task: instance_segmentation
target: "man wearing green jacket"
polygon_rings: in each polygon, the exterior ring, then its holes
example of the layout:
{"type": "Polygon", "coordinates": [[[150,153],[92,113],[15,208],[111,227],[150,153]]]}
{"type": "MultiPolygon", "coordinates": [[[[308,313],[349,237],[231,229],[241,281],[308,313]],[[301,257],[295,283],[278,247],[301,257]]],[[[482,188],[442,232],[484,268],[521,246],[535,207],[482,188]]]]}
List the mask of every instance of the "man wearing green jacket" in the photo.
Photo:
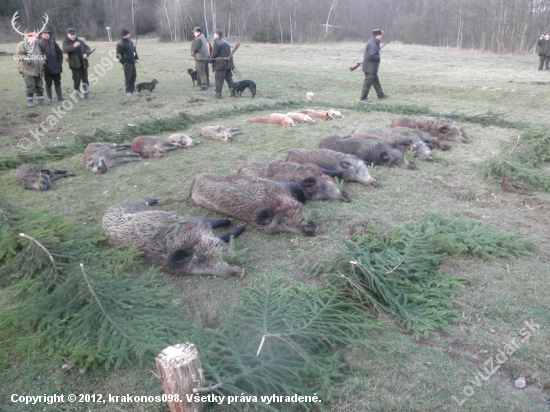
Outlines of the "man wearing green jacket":
{"type": "Polygon", "coordinates": [[[23,77],[25,81],[27,101],[27,106],[30,108],[35,107],[33,100],[34,93],[36,94],[40,105],[47,105],[44,101],[43,91],[44,91],[42,78],[44,70],[45,58],[42,51],[39,46],[36,33],[27,33],[31,43],[29,43],[25,40],[19,43],[16,49],[16,57],[18,61],[18,66],[19,72],[23,77]]]}
{"type": "Polygon", "coordinates": [[[63,52],[68,54],[69,68],[71,69],[74,86],[74,89],[77,93],[77,100],[81,100],[80,86],[81,82],[84,93],[84,97],[87,99],[91,99],[89,89],[88,72],[87,70],[89,66],[88,57],[92,52],[89,46],[83,41],[77,38],[76,33],[76,29],[72,28],[68,28],[66,37],[62,43],[62,48],[63,52]]]}

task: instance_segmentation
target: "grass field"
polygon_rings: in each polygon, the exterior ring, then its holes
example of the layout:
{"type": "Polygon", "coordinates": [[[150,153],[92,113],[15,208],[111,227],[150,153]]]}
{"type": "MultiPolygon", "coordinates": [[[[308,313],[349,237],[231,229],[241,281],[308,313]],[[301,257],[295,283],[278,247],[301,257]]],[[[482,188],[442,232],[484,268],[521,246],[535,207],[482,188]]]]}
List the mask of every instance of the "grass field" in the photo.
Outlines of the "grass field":
{"type": "MultiPolygon", "coordinates": [[[[92,43],[91,72],[95,70],[97,82],[90,87],[93,100],[72,104],[55,125],[50,125],[51,107],[26,108],[24,85],[11,54],[16,44],[0,44],[8,56],[0,57],[2,104],[0,111],[0,160],[21,154],[19,142],[27,138],[35,154],[52,147],[72,144],[75,135],[91,135],[96,129],[112,135],[153,119],[174,119],[182,112],[197,120],[181,131],[194,136],[205,125],[220,125],[243,130],[231,144],[203,140],[195,149],[168,153],[168,157],[119,166],[98,177],[84,169],[81,153],[48,163],[52,167],[67,169],[78,176],[56,182],[52,191],[24,191],[13,177],[13,170],[0,171],[1,196],[19,207],[59,213],[81,225],[99,225],[105,209],[118,202],[154,198],[184,199],[195,174],[206,172],[229,175],[247,161],[280,161],[294,148],[316,148],[321,139],[331,134],[346,135],[359,126],[383,126],[399,115],[415,113],[454,118],[471,144],[452,143],[449,152],[435,152],[437,163],[418,163],[418,171],[376,168],[375,173],[382,186],[379,190],[348,183],[344,186],[353,198],[352,203],[313,203],[307,204],[322,232],[318,238],[300,238],[289,234],[267,235],[249,226],[236,245],[247,249],[246,276],[243,280],[193,276],[168,279],[181,297],[181,315],[185,320],[200,317],[204,324],[216,325],[227,305],[236,304],[237,290],[263,275],[274,274],[292,282],[316,283],[303,269],[303,261],[329,260],[342,247],[343,241],[369,223],[385,226],[413,222],[432,212],[448,217],[464,218],[540,240],[538,251],[528,258],[489,261],[463,256],[446,259],[442,270],[466,281],[454,298],[454,306],[461,316],[448,333],[417,340],[402,330],[389,315],[376,313],[378,321],[386,322],[383,329],[365,338],[378,346],[377,354],[354,347],[343,347],[345,379],[337,380],[330,394],[318,394],[329,411],[550,411],[549,278],[550,270],[550,193],[537,192],[527,195],[506,192],[481,178],[475,166],[498,153],[501,142],[515,140],[525,125],[550,127],[550,73],[537,71],[538,56],[493,55],[474,51],[391,44],[383,48],[379,80],[390,99],[367,106],[358,102],[364,76],[360,70],[351,73],[347,67],[362,59],[363,43],[304,45],[243,44],[234,56],[241,78],[256,81],[258,93],[252,100],[246,90],[241,99],[230,99],[226,85],[221,100],[213,100],[214,88],[204,93],[193,87],[186,69],[194,67],[188,44],[165,44],[139,40],[138,82],[158,79],[156,90],[126,97],[122,69],[110,56],[114,43],[92,43]],[[338,109],[346,118],[287,128],[272,125],[243,123],[246,118],[306,108],[338,109]],[[526,321],[539,325],[538,333],[524,343],[489,380],[473,383],[486,362],[518,334],[526,321]],[[514,388],[514,380],[523,375],[529,383],[523,391],[514,388]],[[37,137],[28,131],[37,131],[41,123],[49,130],[37,137]],[[315,102],[306,104],[306,92],[315,92],[315,102]]],[[[163,404],[61,405],[27,406],[10,402],[11,394],[97,393],[158,395],[163,389],[153,374],[154,366],[113,372],[100,369],[61,371],[66,360],[56,354],[15,352],[12,348],[25,332],[11,329],[0,331],[0,410],[75,410],[163,411],[163,404]]],[[[185,215],[218,216],[187,201],[162,207],[185,215]]],[[[71,93],[70,70],[65,64],[62,83],[65,94],[71,93]]],[[[0,306],[4,306],[9,290],[0,290],[0,306]]],[[[157,133],[162,139],[173,132],[157,133]]]]}

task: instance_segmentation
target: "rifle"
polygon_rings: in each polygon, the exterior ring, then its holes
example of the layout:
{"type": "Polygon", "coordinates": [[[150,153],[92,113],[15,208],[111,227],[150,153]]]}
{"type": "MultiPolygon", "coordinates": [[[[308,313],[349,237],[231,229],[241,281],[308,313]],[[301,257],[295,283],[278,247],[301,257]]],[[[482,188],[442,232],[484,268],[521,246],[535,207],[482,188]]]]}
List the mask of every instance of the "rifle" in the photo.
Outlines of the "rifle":
{"type": "MultiPolygon", "coordinates": [[[[354,71],[355,70],[363,64],[360,62],[358,62],[349,67],[350,71],[354,71]]],[[[387,44],[385,44],[381,46],[379,50],[380,50],[387,44]]]]}
{"type": "Polygon", "coordinates": [[[233,49],[228,57],[224,57],[208,58],[204,58],[201,60],[206,61],[224,61],[231,60],[233,55],[238,49],[240,47],[240,43],[238,42],[237,42],[234,47],[234,49],[233,49]]]}

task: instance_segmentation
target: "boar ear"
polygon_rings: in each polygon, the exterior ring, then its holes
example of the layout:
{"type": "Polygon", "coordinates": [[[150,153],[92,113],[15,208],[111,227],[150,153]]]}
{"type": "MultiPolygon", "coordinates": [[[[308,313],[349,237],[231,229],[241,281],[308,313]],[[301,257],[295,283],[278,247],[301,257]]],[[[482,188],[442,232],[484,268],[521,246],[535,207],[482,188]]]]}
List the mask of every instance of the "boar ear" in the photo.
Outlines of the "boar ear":
{"type": "Polygon", "coordinates": [[[316,182],[316,179],[313,177],[309,177],[299,182],[300,187],[305,188],[311,187],[315,186],[316,182]]]}
{"type": "Polygon", "coordinates": [[[261,226],[265,226],[269,225],[272,221],[274,216],[274,214],[272,211],[266,210],[265,209],[257,213],[255,220],[256,223],[261,226]]]}
{"type": "Polygon", "coordinates": [[[184,267],[189,265],[193,255],[193,249],[179,249],[169,254],[167,260],[168,266],[175,268],[179,268],[184,267]]]}
{"type": "Polygon", "coordinates": [[[384,161],[387,161],[389,158],[389,156],[387,152],[385,151],[381,153],[380,154],[380,159],[384,161]]]}

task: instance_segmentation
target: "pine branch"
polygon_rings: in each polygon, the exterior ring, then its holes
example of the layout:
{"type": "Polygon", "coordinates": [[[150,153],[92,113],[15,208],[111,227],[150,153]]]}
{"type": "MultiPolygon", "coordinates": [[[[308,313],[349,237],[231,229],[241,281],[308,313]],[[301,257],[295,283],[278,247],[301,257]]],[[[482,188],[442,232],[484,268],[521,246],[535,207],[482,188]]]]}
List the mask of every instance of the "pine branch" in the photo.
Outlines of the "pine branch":
{"type": "Polygon", "coordinates": [[[34,243],[44,251],[48,256],[53,265],[54,271],[56,275],[54,279],[54,284],[56,280],[58,273],[56,265],[52,255],[42,244],[32,237],[24,234],[25,233],[20,233],[19,236],[24,238],[34,243]]]}

